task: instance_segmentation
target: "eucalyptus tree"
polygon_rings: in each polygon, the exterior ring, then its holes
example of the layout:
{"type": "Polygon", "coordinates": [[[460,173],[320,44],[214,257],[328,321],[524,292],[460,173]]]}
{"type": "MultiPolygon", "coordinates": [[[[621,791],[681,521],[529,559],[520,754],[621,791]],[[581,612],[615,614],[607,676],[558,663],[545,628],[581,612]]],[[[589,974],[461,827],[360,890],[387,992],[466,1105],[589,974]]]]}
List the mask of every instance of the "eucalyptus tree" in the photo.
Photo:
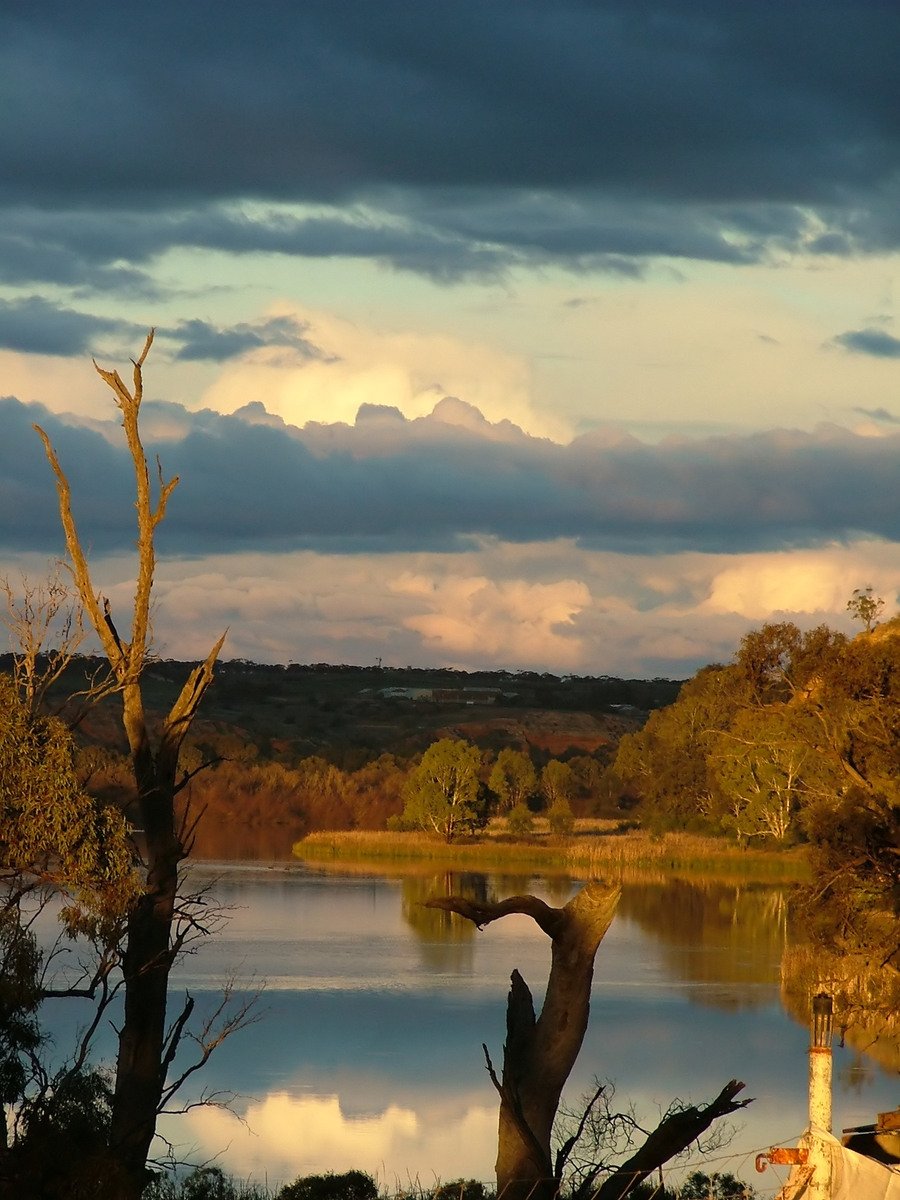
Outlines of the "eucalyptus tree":
{"type": "Polygon", "coordinates": [[[481,755],[477,747],[462,739],[443,738],[431,745],[424,753],[418,765],[411,772],[404,789],[405,805],[402,818],[404,824],[437,833],[449,843],[462,832],[470,830],[478,824],[481,816],[479,803],[481,755]]]}
{"type": "Polygon", "coordinates": [[[87,1060],[92,1036],[115,994],[121,925],[141,886],[133,865],[129,834],[123,812],[81,787],[75,742],[68,725],[33,708],[35,673],[0,674],[0,1100],[5,1110],[0,1147],[0,1195],[67,1195],[74,1179],[80,1179],[93,1195],[103,1195],[104,1160],[95,1152],[106,1145],[106,1084],[87,1060]],[[41,1006],[49,996],[91,1001],[92,1014],[75,1043],[61,1054],[41,1024],[41,1006]],[[57,979],[53,966],[60,944],[40,945],[33,926],[46,906],[53,905],[62,926],[60,940],[84,939],[93,949],[81,968],[57,979]]]}
{"type": "Polygon", "coordinates": [[[499,751],[488,780],[489,787],[499,798],[501,811],[508,811],[526,802],[537,787],[537,776],[530,757],[522,751],[509,747],[505,747],[499,751]]]}
{"type": "Polygon", "coordinates": [[[884,608],[884,598],[874,596],[874,588],[869,584],[865,589],[856,588],[847,603],[846,608],[853,618],[860,621],[867,633],[871,632],[884,608]]]}

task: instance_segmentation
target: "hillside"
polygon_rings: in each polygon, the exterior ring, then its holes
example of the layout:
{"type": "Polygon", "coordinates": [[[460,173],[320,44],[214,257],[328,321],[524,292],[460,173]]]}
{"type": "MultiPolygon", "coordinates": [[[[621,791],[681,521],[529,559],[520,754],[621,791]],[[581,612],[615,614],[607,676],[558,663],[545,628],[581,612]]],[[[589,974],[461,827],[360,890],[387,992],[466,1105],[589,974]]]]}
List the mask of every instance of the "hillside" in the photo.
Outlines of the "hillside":
{"type": "MultiPolygon", "coordinates": [[[[316,754],[348,770],[386,753],[410,758],[441,736],[461,736],[493,751],[508,745],[553,757],[569,750],[584,754],[615,743],[622,733],[642,724],[650,710],[670,704],[678,695],[681,681],[559,676],[526,672],[465,672],[445,669],[353,667],[323,664],[276,666],[231,660],[220,663],[192,734],[194,743],[220,746],[217,752],[245,757],[250,746],[260,758],[286,762],[316,754]]],[[[160,660],[149,665],[145,677],[146,704],[151,713],[167,708],[194,664],[160,660]]],[[[114,696],[89,710],[79,728],[86,739],[123,752],[114,696]]],[[[100,662],[86,657],[74,662],[51,698],[55,708],[81,688],[100,662]]],[[[2,656],[0,669],[10,670],[10,656],[2,656]]]]}
{"type": "MultiPolygon", "coordinates": [[[[270,666],[241,661],[221,662],[184,749],[183,766],[194,775],[181,797],[193,814],[203,811],[194,851],[212,858],[252,845],[262,858],[288,849],[292,841],[313,830],[380,829],[403,808],[404,781],[424,750],[443,737],[462,738],[480,747],[484,785],[498,751],[509,748],[527,753],[537,771],[553,758],[568,760],[577,778],[572,804],[578,815],[597,812],[604,803],[602,776],[624,734],[642,727],[650,710],[673,702],[681,683],[667,680],[623,680],[604,677],[561,677],[545,674],[310,665],[270,666]]],[[[100,661],[86,658],[74,661],[49,698],[51,707],[73,722],[84,749],[84,774],[90,790],[121,802],[133,794],[116,695],[79,710],[78,695],[99,672],[100,661]]],[[[144,678],[145,704],[151,724],[167,710],[195,663],[158,661],[148,664],[144,678]]],[[[8,655],[0,670],[13,666],[8,655]]]]}

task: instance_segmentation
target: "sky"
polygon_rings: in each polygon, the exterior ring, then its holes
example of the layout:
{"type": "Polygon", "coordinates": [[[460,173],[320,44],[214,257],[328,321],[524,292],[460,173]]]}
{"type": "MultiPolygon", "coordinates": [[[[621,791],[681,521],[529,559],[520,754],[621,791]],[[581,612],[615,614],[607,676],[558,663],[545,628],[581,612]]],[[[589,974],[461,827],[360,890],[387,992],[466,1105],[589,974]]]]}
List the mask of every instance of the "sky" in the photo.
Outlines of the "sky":
{"type": "Polygon", "coordinates": [[[149,456],[180,481],[158,535],[154,649],[164,658],[201,658],[226,626],[225,658],[685,677],[707,662],[729,660],[744,632],[770,619],[853,628],[845,606],[854,589],[871,585],[893,614],[900,594],[900,342],[895,294],[900,242],[900,6],[878,0],[453,0],[331,0],[117,4],[0,4],[0,575],[41,579],[62,548],[53,482],[32,423],[45,427],[69,476],[96,583],[125,627],[134,574],[133,490],[116,407],[91,362],[128,371],[153,326],[141,420],[149,456]]]}

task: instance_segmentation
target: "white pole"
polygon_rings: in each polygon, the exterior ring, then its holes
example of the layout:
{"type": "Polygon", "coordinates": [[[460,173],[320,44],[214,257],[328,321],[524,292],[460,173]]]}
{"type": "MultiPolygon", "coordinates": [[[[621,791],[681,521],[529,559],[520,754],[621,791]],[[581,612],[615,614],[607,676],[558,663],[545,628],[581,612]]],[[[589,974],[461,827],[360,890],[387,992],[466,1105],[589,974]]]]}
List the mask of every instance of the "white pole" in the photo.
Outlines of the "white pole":
{"type": "Polygon", "coordinates": [[[814,1169],[809,1188],[809,1200],[830,1200],[831,1188],[831,1158],[829,1148],[821,1135],[832,1132],[832,1052],[831,1048],[833,1007],[832,996],[820,992],[813,998],[812,1009],[811,1040],[809,1055],[809,1078],[808,1097],[809,1129],[808,1133],[809,1165],[814,1169]]]}

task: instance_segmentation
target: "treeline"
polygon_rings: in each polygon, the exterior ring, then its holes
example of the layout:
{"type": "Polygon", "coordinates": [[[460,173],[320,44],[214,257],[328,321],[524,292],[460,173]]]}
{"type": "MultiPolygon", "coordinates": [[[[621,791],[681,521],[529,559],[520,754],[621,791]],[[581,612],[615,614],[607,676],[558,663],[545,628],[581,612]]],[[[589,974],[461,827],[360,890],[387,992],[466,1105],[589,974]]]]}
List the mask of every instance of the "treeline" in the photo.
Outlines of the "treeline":
{"type": "Polygon", "coordinates": [[[291,761],[262,760],[247,746],[242,757],[227,757],[203,766],[210,747],[190,746],[186,759],[189,770],[196,770],[184,800],[205,824],[255,828],[272,824],[290,827],[295,838],[316,830],[382,830],[388,827],[426,828],[447,836],[447,821],[440,815],[435,825],[433,799],[427,817],[415,816],[415,797],[421,798],[430,769],[439,762],[438,772],[450,772],[447,788],[449,807],[464,803],[467,810],[452,832],[459,833],[481,827],[494,815],[508,814],[520,833],[528,832],[529,816],[554,807],[571,816],[594,812],[610,801],[606,771],[611,750],[603,746],[595,755],[575,754],[565,759],[509,748],[496,752],[482,749],[462,738],[441,738],[422,754],[406,757],[385,753],[353,770],[342,767],[317,754],[291,761]]]}
{"type": "Polygon", "coordinates": [[[684,685],[675,703],[652,714],[641,731],[623,736],[606,782],[649,828],[661,831],[675,829],[728,833],[740,842],[807,843],[815,884],[808,897],[806,924],[831,944],[852,948],[869,947],[885,962],[900,962],[897,918],[900,907],[900,617],[850,638],[823,625],[805,633],[792,623],[769,624],[745,636],[732,664],[705,667],[684,685]]]}
{"type": "MultiPolygon", "coordinates": [[[[505,748],[496,753],[459,738],[441,738],[419,755],[405,757],[384,753],[354,769],[342,767],[320,755],[274,760],[261,757],[255,746],[230,733],[206,736],[187,745],[181,758],[188,782],[181,792],[182,818],[195,825],[201,850],[204,830],[286,828],[293,839],[318,830],[383,830],[388,827],[429,829],[449,838],[483,827],[493,815],[507,815],[513,833],[529,833],[534,815],[547,810],[561,833],[571,826],[574,816],[593,813],[618,803],[609,791],[608,763],[615,748],[604,746],[593,754],[573,754],[565,758],[551,758],[545,753],[505,748]],[[433,769],[443,781],[426,798],[433,769]]],[[[120,799],[131,787],[126,760],[108,749],[89,747],[81,751],[81,772],[91,793],[109,799],[120,799]]]]}
{"type": "Polygon", "coordinates": [[[768,624],[743,638],[733,664],[706,666],[684,685],[676,703],[652,713],[642,730],[622,737],[613,767],[616,784],[626,801],[637,805],[645,824],[658,829],[727,830],[740,840],[767,839],[782,842],[806,836],[825,807],[832,807],[835,800],[860,791],[895,806],[900,796],[900,618],[852,639],[823,625],[805,633],[792,623],[768,624]]]}

